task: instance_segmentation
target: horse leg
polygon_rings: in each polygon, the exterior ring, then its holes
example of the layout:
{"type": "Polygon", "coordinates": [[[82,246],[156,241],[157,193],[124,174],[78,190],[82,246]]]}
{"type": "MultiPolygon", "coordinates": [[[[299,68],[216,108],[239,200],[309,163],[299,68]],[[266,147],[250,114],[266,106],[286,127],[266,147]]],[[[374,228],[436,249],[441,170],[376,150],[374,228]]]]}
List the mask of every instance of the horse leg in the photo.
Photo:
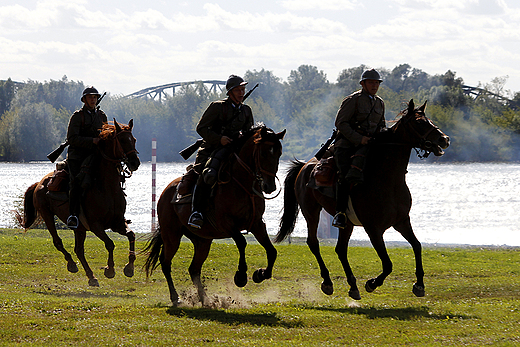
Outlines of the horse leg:
{"type": "Polygon", "coordinates": [[[417,282],[413,286],[413,293],[418,297],[422,297],[425,295],[424,278],[424,272],[422,262],[422,248],[421,244],[416,237],[413,231],[409,217],[406,220],[395,225],[394,224],[394,229],[401,233],[402,236],[409,242],[412,247],[414,253],[415,259],[416,271],[415,271],[417,282]]]}
{"type": "Polygon", "coordinates": [[[307,222],[308,236],[306,241],[309,248],[315,257],[318,263],[320,269],[320,273],[323,280],[321,287],[322,292],[328,295],[332,295],[334,290],[333,288],[333,284],[330,277],[329,271],[326,266],[321,255],[319,241],[317,237],[317,232],[319,220],[319,216],[320,210],[318,210],[312,214],[304,213],[304,216],[307,222]]]}
{"type": "Polygon", "coordinates": [[[360,300],[361,298],[356,279],[353,273],[348,260],[348,244],[353,230],[353,226],[349,223],[345,229],[339,231],[338,240],[336,246],[335,251],[342,265],[347,278],[347,281],[350,286],[349,293],[349,297],[355,300],[360,300]]]}
{"type": "Polygon", "coordinates": [[[235,273],[234,280],[236,287],[244,287],[247,283],[248,279],[247,278],[247,265],[245,255],[245,251],[247,244],[245,237],[239,232],[232,236],[233,240],[234,240],[239,252],[239,262],[237,272],[235,273]]]}
{"type": "Polygon", "coordinates": [[[62,240],[59,236],[54,222],[54,215],[48,211],[42,211],[41,215],[52,237],[55,248],[63,254],[67,263],[67,270],[72,273],[75,273],[79,271],[77,265],[73,259],[71,255],[65,248],[63,244],[62,240]]]}
{"type": "Polygon", "coordinates": [[[134,263],[136,258],[135,249],[135,235],[134,233],[128,226],[125,221],[125,226],[123,229],[119,230],[112,230],[117,232],[119,232],[118,233],[127,237],[129,241],[129,261],[125,266],[123,271],[126,277],[133,277],[134,273],[134,263]]]}
{"type": "Polygon", "coordinates": [[[166,280],[168,285],[170,295],[170,299],[173,305],[173,306],[177,307],[181,302],[181,301],[173,283],[171,272],[171,263],[173,258],[177,252],[179,248],[182,236],[182,233],[176,233],[166,225],[161,228],[161,236],[163,240],[163,247],[159,258],[161,266],[161,269],[166,280]]]}
{"type": "Polygon", "coordinates": [[[82,226],[74,231],[75,237],[75,246],[74,250],[79,260],[82,265],[89,280],[89,285],[92,286],[99,287],[99,283],[97,279],[94,275],[93,272],[87,262],[85,256],[84,248],[84,244],[86,236],[86,230],[82,226]]]}
{"type": "Polygon", "coordinates": [[[256,283],[260,283],[264,280],[272,277],[272,272],[277,256],[277,251],[273,245],[267,233],[266,227],[264,222],[261,222],[259,229],[252,231],[255,236],[256,240],[265,248],[268,263],[267,267],[264,269],[261,268],[256,270],[253,274],[253,281],[256,283]]]}
{"type": "Polygon", "coordinates": [[[114,267],[114,250],[116,247],[114,244],[114,242],[101,227],[96,226],[92,226],[91,231],[105,244],[105,248],[108,253],[107,266],[105,266],[105,278],[112,278],[116,275],[116,271],[114,267]]]}
{"type": "Polygon", "coordinates": [[[203,285],[200,277],[201,273],[202,266],[208,256],[211,247],[212,239],[205,239],[195,236],[191,238],[194,248],[194,254],[190,265],[188,270],[191,278],[192,282],[196,288],[198,293],[199,299],[203,307],[209,306],[209,300],[207,296],[203,285]]]}
{"type": "Polygon", "coordinates": [[[374,291],[377,287],[381,286],[386,278],[392,271],[392,263],[387,252],[383,237],[383,233],[373,229],[368,230],[365,226],[365,229],[370,238],[371,242],[379,257],[382,263],[382,273],[375,278],[370,279],[366,282],[365,287],[366,291],[370,293],[374,291]]]}

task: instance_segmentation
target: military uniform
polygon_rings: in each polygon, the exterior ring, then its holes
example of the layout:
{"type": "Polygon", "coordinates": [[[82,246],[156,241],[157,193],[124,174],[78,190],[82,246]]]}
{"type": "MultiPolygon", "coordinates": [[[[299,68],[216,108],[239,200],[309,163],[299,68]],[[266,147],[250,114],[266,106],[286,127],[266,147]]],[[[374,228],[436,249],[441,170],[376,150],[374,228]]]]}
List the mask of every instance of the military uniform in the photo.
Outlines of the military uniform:
{"type": "MultiPolygon", "coordinates": [[[[103,111],[97,108],[93,109],[89,109],[85,103],[83,108],[74,112],[69,121],[67,133],[67,142],[70,144],[67,152],[67,162],[70,180],[69,187],[69,205],[70,215],[67,221],[67,225],[74,230],[79,224],[78,218],[80,211],[80,207],[83,190],[82,185],[83,181],[87,182],[90,175],[90,171],[95,164],[95,153],[97,148],[93,141],[94,138],[98,138],[101,130],[104,123],[107,123],[107,116],[103,111]]],[[[96,89],[88,86],[85,90],[81,99],[83,102],[86,95],[95,95],[100,96],[96,89]]]]}
{"type": "Polygon", "coordinates": [[[378,72],[372,69],[364,72],[361,81],[363,89],[348,96],[343,100],[336,117],[335,125],[339,133],[334,145],[334,157],[338,171],[338,180],[336,186],[336,213],[332,225],[343,229],[346,225],[346,212],[351,185],[363,182],[363,172],[366,156],[368,152],[368,146],[362,144],[363,137],[371,137],[385,127],[385,108],[383,100],[375,94],[379,84],[382,81],[378,72]],[[367,80],[377,81],[377,86],[372,96],[365,88],[366,84],[362,83],[367,80]]]}
{"type": "Polygon", "coordinates": [[[216,183],[218,176],[218,172],[221,162],[225,161],[234,150],[232,142],[224,146],[221,142],[225,136],[232,140],[236,140],[240,134],[250,129],[254,123],[252,112],[250,107],[243,104],[240,100],[233,102],[230,92],[243,92],[247,83],[240,77],[235,75],[231,75],[226,82],[227,93],[229,97],[223,100],[212,102],[206,110],[199,121],[196,129],[199,135],[203,137],[203,142],[197,154],[194,169],[199,175],[196,186],[193,191],[192,204],[192,213],[187,221],[189,226],[199,229],[202,227],[204,219],[202,214],[212,186],[216,183]],[[240,89],[232,90],[240,86],[240,89]]]}

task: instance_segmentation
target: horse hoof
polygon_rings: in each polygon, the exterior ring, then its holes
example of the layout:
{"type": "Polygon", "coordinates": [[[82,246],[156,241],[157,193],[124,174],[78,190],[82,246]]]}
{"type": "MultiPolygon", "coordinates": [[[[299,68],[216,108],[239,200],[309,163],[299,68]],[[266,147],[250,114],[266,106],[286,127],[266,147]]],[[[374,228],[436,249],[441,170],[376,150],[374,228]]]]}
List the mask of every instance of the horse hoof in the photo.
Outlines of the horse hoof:
{"type": "Polygon", "coordinates": [[[349,292],[349,297],[355,300],[360,300],[361,298],[360,293],[358,289],[350,289],[349,292]]]}
{"type": "Polygon", "coordinates": [[[73,273],[77,273],[79,271],[76,263],[72,261],[67,263],[67,268],[69,272],[73,273]]]}
{"type": "Polygon", "coordinates": [[[372,287],[371,285],[374,285],[374,279],[370,279],[372,280],[368,280],[365,284],[365,288],[368,293],[372,293],[377,287],[377,286],[372,287]]]}
{"type": "Polygon", "coordinates": [[[416,282],[413,286],[413,292],[415,296],[420,297],[424,297],[425,295],[425,290],[423,286],[417,285],[417,283],[416,282]]]}
{"type": "Polygon", "coordinates": [[[171,299],[172,305],[172,307],[177,307],[181,305],[182,303],[182,301],[181,300],[177,298],[176,300],[171,299]]]}
{"type": "Polygon", "coordinates": [[[105,277],[110,278],[114,278],[115,276],[115,270],[114,268],[106,267],[104,269],[104,273],[105,277]]]}
{"type": "Polygon", "coordinates": [[[247,283],[247,275],[246,273],[242,273],[238,271],[235,274],[234,278],[234,282],[237,287],[244,287],[247,283]]]}
{"type": "Polygon", "coordinates": [[[99,287],[99,283],[97,279],[98,278],[93,278],[89,279],[89,286],[95,287],[99,287]]]}
{"type": "Polygon", "coordinates": [[[134,273],[134,268],[133,264],[127,264],[124,268],[124,275],[128,277],[133,277],[134,273]]]}
{"type": "Polygon", "coordinates": [[[259,270],[254,271],[252,278],[255,283],[260,283],[264,280],[262,271],[260,270],[262,269],[257,269],[259,270]]]}
{"type": "Polygon", "coordinates": [[[328,295],[332,295],[334,291],[333,286],[332,284],[328,285],[327,285],[323,283],[321,285],[321,289],[324,294],[328,295]]]}

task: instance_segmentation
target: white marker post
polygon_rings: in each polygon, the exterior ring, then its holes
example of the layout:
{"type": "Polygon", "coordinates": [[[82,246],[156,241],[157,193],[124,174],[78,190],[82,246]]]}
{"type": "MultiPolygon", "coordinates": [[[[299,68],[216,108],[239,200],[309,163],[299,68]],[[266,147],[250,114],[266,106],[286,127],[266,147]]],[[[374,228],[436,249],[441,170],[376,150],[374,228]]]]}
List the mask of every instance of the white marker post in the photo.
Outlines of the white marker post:
{"type": "Polygon", "coordinates": [[[156,228],[156,138],[152,138],[152,212],[151,231],[154,232],[156,228]]]}

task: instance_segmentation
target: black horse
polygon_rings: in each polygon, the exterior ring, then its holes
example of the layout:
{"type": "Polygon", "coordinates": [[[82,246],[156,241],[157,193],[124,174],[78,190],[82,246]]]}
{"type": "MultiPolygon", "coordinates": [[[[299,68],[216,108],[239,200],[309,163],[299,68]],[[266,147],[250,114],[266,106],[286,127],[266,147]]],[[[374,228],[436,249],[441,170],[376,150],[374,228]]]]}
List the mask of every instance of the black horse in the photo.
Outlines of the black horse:
{"type": "MultiPolygon", "coordinates": [[[[427,118],[424,112],[426,103],[416,109],[412,99],[405,110],[400,113],[401,117],[391,128],[375,137],[367,156],[364,174],[364,183],[353,188],[350,195],[351,205],[347,227],[339,230],[339,236],[335,250],[342,264],[350,287],[349,296],[356,300],[360,300],[360,294],[353,274],[347,258],[348,244],[354,225],[362,225],[382,262],[383,270],[380,275],[367,281],[365,287],[368,292],[374,291],[392,271],[392,263],[388,255],[383,238],[384,232],[391,227],[398,231],[411,245],[415,254],[417,282],[413,285],[413,291],[416,296],[424,296],[423,272],[420,243],[413,232],[409,216],[411,205],[411,196],[405,181],[405,177],[412,148],[420,148],[426,155],[432,152],[437,156],[444,155],[443,149],[449,147],[449,138],[427,118]]],[[[333,216],[335,212],[335,200],[332,194],[325,194],[321,191],[311,187],[314,180],[312,173],[318,162],[315,158],[307,163],[294,161],[288,172],[285,181],[284,212],[281,219],[280,228],[275,241],[279,243],[292,233],[300,207],[307,223],[308,233],[307,244],[318,261],[323,281],[321,287],[323,292],[329,295],[333,293],[333,285],[327,268],[321,256],[317,234],[320,212],[323,208],[333,216]]]]}

